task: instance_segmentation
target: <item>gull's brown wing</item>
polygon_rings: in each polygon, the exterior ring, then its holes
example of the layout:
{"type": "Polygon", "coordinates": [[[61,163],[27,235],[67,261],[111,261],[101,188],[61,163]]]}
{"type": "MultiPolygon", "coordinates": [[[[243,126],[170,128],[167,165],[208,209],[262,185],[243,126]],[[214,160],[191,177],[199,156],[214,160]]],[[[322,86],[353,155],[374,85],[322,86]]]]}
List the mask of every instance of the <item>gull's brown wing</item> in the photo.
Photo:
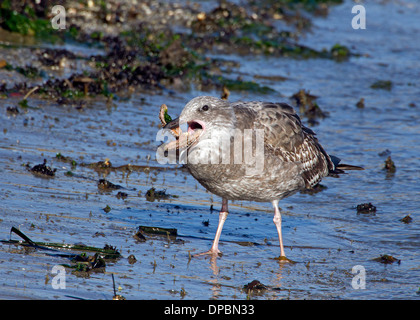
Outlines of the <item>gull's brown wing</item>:
{"type": "Polygon", "coordinates": [[[295,164],[300,167],[301,175],[305,183],[306,188],[310,188],[317,184],[320,180],[334,170],[335,166],[331,159],[319,143],[312,130],[304,126],[292,107],[285,103],[255,102],[249,102],[243,103],[239,102],[234,104],[235,112],[237,119],[239,128],[264,129],[265,152],[278,157],[280,161],[297,163],[295,164]]]}

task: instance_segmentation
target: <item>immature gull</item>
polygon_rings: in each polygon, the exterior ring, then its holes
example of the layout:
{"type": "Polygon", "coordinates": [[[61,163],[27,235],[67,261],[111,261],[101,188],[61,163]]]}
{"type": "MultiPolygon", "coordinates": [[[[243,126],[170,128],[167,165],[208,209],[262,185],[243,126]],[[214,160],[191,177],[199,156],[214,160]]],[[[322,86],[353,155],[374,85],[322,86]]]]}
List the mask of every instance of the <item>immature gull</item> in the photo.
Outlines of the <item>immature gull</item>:
{"type": "Polygon", "coordinates": [[[263,202],[271,202],[274,208],[274,223],[277,229],[280,246],[280,258],[285,259],[281,228],[281,215],[277,204],[280,200],[301,190],[313,188],[324,177],[344,173],[344,169],[359,170],[363,168],[349,165],[339,164],[340,158],[328,155],[319,143],[312,130],[304,126],[292,107],[284,103],[258,102],[231,102],[208,96],[201,96],[191,100],[182,111],[180,117],[168,123],[164,128],[176,133],[177,140],[164,144],[163,147],[166,152],[178,152],[189,171],[206,189],[222,198],[222,206],[219,216],[219,223],[211,249],[201,254],[220,254],[218,245],[224,223],[228,215],[228,200],[243,200],[263,202]],[[188,130],[183,133],[179,126],[184,123],[188,124],[188,130]]]}

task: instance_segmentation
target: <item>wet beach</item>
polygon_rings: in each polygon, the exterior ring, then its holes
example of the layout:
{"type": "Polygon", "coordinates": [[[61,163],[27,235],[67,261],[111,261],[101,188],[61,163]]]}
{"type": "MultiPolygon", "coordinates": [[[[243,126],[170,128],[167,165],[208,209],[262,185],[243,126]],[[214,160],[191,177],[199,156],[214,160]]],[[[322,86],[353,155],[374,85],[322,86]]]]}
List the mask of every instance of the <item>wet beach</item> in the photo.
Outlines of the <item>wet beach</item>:
{"type": "Polygon", "coordinates": [[[50,27],[52,1],[24,9],[18,2],[2,3],[0,33],[0,297],[4,299],[111,299],[117,294],[127,299],[214,300],[239,299],[420,299],[420,185],[420,150],[419,31],[420,4],[407,0],[373,1],[366,4],[366,30],[351,28],[353,1],[302,1],[303,5],[285,1],[273,6],[266,1],[185,2],[106,2],[93,1],[65,1],[66,28],[58,31],[50,27]],[[279,249],[270,203],[232,202],[219,245],[224,255],[216,260],[192,255],[209,249],[216,230],[221,199],[207,192],[181,165],[162,165],[156,161],[160,105],[167,104],[171,116],[177,116],[189,100],[200,95],[222,96],[224,92],[229,100],[260,100],[290,103],[328,151],[345,162],[366,168],[337,178],[325,178],[316,189],[296,194],[279,202],[283,220],[283,238],[287,257],[296,263],[278,262],[279,249]],[[55,265],[65,272],[65,288],[56,288],[55,265]],[[361,269],[365,274],[363,290],[356,281],[361,269]]]}

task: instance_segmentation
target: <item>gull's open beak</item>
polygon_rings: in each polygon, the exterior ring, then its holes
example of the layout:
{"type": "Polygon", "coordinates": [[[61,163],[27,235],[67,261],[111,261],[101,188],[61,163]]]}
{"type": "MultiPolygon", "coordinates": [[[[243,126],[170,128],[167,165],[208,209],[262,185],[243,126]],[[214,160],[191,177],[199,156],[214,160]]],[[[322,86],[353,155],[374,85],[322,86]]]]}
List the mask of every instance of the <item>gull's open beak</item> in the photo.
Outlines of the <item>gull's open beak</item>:
{"type": "Polygon", "coordinates": [[[177,140],[167,143],[164,148],[165,151],[172,150],[177,150],[190,147],[194,145],[198,140],[205,128],[200,124],[198,122],[192,121],[188,123],[189,127],[187,132],[182,132],[180,127],[179,118],[177,118],[166,124],[163,128],[166,129],[171,130],[177,140]]]}

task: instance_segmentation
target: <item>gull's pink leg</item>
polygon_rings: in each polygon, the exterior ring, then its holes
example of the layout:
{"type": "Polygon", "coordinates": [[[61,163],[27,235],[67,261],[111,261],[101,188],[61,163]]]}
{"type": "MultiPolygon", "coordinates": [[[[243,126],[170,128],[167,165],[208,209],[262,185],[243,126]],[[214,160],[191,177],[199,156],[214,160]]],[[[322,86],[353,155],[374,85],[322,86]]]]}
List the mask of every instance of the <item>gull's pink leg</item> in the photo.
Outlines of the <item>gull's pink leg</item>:
{"type": "Polygon", "coordinates": [[[223,227],[225,221],[226,221],[228,214],[228,200],[223,198],[222,201],[222,206],[221,210],[219,214],[219,221],[215,237],[212,246],[210,250],[202,253],[196,254],[193,256],[198,256],[208,254],[215,255],[219,255],[217,254],[221,253],[218,247],[219,242],[223,227]]]}
{"type": "Polygon", "coordinates": [[[281,254],[280,253],[280,258],[284,257],[285,259],[285,254],[283,245],[281,227],[281,216],[280,211],[278,207],[278,200],[271,201],[275,211],[273,221],[276,226],[278,234],[280,246],[280,250],[281,254]]]}

